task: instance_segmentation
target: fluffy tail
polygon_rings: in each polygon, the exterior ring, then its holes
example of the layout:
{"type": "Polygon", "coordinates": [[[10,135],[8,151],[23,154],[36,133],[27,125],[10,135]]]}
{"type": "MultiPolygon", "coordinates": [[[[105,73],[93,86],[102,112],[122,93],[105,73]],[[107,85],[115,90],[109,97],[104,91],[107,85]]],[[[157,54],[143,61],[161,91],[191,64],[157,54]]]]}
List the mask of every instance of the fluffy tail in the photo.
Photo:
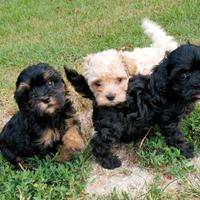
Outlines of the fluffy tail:
{"type": "Polygon", "coordinates": [[[143,29],[145,34],[151,39],[152,43],[152,47],[156,47],[164,49],[167,51],[170,51],[178,47],[178,45],[174,38],[171,36],[167,35],[167,34],[159,25],[152,21],[146,18],[142,21],[142,29],[143,29]]]}

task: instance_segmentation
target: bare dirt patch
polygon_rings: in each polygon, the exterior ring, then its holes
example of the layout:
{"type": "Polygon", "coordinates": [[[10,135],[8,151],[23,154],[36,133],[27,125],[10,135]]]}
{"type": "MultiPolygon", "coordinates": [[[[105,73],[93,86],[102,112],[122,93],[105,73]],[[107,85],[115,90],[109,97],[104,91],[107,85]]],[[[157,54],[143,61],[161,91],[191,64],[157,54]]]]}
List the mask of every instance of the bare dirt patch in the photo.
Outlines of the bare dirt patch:
{"type": "MultiPolygon", "coordinates": [[[[155,173],[150,169],[139,166],[137,162],[137,157],[134,151],[127,145],[117,145],[113,150],[114,153],[119,156],[122,162],[122,166],[113,170],[104,169],[97,163],[93,160],[91,163],[92,172],[88,181],[85,192],[87,193],[88,199],[92,199],[96,197],[104,195],[106,196],[110,194],[115,190],[120,193],[123,192],[127,192],[130,197],[134,199],[144,199],[150,186],[150,185],[154,184],[154,179],[157,174],[161,178],[159,187],[163,188],[164,193],[169,195],[176,196],[176,193],[184,188],[186,184],[182,180],[167,176],[161,173],[155,173]]],[[[194,165],[198,174],[200,171],[200,157],[196,157],[187,164],[194,165]]],[[[196,182],[194,184],[200,184],[198,179],[197,179],[195,174],[190,174],[188,177],[188,181],[196,182]]]]}
{"type": "Polygon", "coordinates": [[[0,132],[4,126],[10,119],[16,111],[14,109],[12,110],[7,110],[7,109],[3,111],[3,116],[4,117],[0,118],[0,132]]]}
{"type": "Polygon", "coordinates": [[[131,149],[126,145],[121,145],[114,148],[114,151],[119,157],[122,161],[122,166],[113,170],[108,170],[103,168],[93,160],[91,164],[92,169],[93,169],[89,180],[86,188],[86,192],[89,196],[96,195],[107,195],[111,193],[115,189],[120,192],[127,192],[133,198],[146,193],[147,189],[146,185],[150,184],[153,180],[154,175],[150,170],[139,167],[136,163],[136,156],[132,149],[131,149]]]}

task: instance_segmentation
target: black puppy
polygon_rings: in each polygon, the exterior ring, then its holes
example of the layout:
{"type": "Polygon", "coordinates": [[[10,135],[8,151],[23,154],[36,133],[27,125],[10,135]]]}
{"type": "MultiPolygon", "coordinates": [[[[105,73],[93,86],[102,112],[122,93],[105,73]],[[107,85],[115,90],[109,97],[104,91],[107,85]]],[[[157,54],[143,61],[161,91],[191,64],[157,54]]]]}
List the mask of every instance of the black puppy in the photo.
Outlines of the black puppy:
{"type": "MultiPolygon", "coordinates": [[[[138,75],[138,76],[130,80],[129,85],[127,100],[123,105],[119,105],[115,107],[107,109],[107,110],[99,108],[98,119],[95,128],[101,127],[92,140],[93,148],[93,152],[96,158],[101,164],[103,167],[111,169],[120,166],[120,160],[110,152],[110,150],[113,144],[120,141],[130,142],[136,139],[142,138],[149,128],[155,124],[159,125],[162,134],[166,137],[167,145],[177,147],[183,155],[188,158],[193,156],[193,145],[184,141],[183,132],[180,130],[179,125],[183,117],[191,112],[194,108],[194,104],[200,97],[200,47],[188,44],[181,46],[166,56],[163,60],[153,71],[151,75],[147,76],[138,75]]],[[[76,91],[86,92],[78,87],[76,91]]],[[[76,79],[70,82],[76,87],[76,83],[73,83],[76,79]]]]}
{"type": "Polygon", "coordinates": [[[102,164],[106,163],[108,168],[114,168],[119,166],[114,164],[117,163],[116,158],[110,155],[110,150],[104,150],[104,146],[112,146],[113,143],[118,141],[120,136],[122,141],[131,141],[140,137],[143,137],[147,129],[156,124],[160,127],[161,133],[165,136],[167,145],[177,147],[186,158],[193,157],[193,144],[184,142],[184,136],[179,126],[183,117],[191,112],[194,108],[194,104],[200,97],[200,47],[188,44],[181,46],[172,52],[155,68],[150,76],[142,76],[140,75],[130,80],[128,92],[127,102],[123,105],[123,109],[126,114],[126,129],[121,136],[110,133],[106,135],[99,135],[93,138],[94,148],[94,154],[102,164]]]}
{"type": "Polygon", "coordinates": [[[22,71],[17,80],[16,85],[15,98],[19,108],[19,110],[4,127],[0,135],[0,149],[4,157],[14,165],[19,168],[28,168],[29,166],[24,160],[23,158],[35,155],[45,155],[50,152],[59,151],[59,155],[56,158],[57,161],[62,162],[69,160],[72,154],[77,153],[83,150],[84,144],[81,136],[80,125],[75,115],[75,111],[72,104],[68,98],[68,94],[66,86],[61,76],[57,71],[47,64],[43,63],[30,66],[22,71]]]}
{"type": "MultiPolygon", "coordinates": [[[[115,137],[119,141],[128,142],[123,139],[124,134],[125,135],[127,128],[127,119],[126,121],[127,107],[123,103],[113,106],[99,106],[86,80],[83,75],[78,74],[74,69],[70,69],[65,66],[65,70],[66,76],[70,83],[74,86],[75,90],[79,93],[84,97],[90,99],[93,103],[93,114],[92,118],[95,131],[95,134],[91,141],[93,148],[93,153],[96,157],[98,161],[102,164],[103,167],[111,169],[117,167],[121,166],[121,161],[115,156],[110,153],[110,149],[112,145],[116,142],[115,137]]],[[[132,141],[127,141],[130,142],[132,141]]]]}

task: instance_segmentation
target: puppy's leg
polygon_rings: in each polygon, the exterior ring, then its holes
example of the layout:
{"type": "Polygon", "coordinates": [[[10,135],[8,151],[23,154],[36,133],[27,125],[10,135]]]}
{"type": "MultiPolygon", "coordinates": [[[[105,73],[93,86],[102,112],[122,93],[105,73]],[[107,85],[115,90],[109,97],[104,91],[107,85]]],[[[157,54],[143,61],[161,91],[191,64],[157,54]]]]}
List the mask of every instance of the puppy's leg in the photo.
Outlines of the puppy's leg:
{"type": "Polygon", "coordinates": [[[73,155],[81,153],[85,148],[85,145],[83,140],[82,135],[79,124],[79,121],[75,118],[71,118],[67,120],[66,121],[68,127],[67,130],[63,136],[62,139],[62,146],[61,144],[58,148],[59,155],[54,159],[58,162],[63,162],[69,160],[70,160],[73,155]]]}
{"type": "Polygon", "coordinates": [[[178,124],[176,123],[171,123],[167,125],[162,125],[160,126],[162,134],[165,136],[167,145],[175,147],[179,149],[181,153],[182,154],[187,158],[193,157],[194,156],[193,153],[194,150],[193,145],[192,143],[186,143],[184,139],[184,136],[181,130],[178,129],[178,124]]]}
{"type": "Polygon", "coordinates": [[[126,124],[124,120],[123,116],[120,115],[120,113],[110,112],[106,111],[104,115],[99,114],[98,117],[99,117],[94,123],[95,131],[96,131],[95,135],[91,141],[91,142],[93,149],[93,153],[99,163],[105,168],[109,169],[113,169],[121,166],[121,162],[118,158],[118,157],[113,155],[111,152],[111,148],[115,143],[119,142],[120,139],[125,132],[126,128],[126,124]]]}
{"type": "Polygon", "coordinates": [[[22,159],[21,157],[17,156],[9,149],[4,145],[3,145],[0,147],[2,155],[12,164],[14,165],[15,169],[25,170],[27,169],[31,169],[31,166],[22,159]]]}
{"type": "Polygon", "coordinates": [[[102,166],[103,167],[109,169],[113,169],[121,166],[121,162],[118,158],[118,157],[113,155],[111,152],[111,148],[114,143],[116,143],[117,139],[114,137],[113,136],[108,128],[104,128],[96,133],[98,135],[96,135],[92,138],[91,143],[93,148],[92,150],[93,154],[96,158],[97,162],[99,162],[102,166]]]}

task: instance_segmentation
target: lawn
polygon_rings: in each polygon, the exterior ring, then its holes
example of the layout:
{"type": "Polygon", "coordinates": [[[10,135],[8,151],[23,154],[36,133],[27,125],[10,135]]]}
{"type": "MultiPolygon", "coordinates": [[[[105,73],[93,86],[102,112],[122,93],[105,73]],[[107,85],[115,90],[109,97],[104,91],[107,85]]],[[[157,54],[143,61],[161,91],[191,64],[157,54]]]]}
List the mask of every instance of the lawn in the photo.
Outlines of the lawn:
{"type": "MultiPolygon", "coordinates": [[[[83,57],[90,53],[112,48],[120,49],[126,47],[141,47],[149,45],[149,41],[142,32],[140,26],[142,18],[146,16],[163,26],[167,32],[174,36],[180,44],[189,41],[196,44],[200,44],[199,34],[200,20],[199,9],[200,11],[200,0],[164,0],[65,0],[61,1],[57,0],[44,0],[40,1],[28,0],[0,0],[0,122],[2,121],[17,109],[13,97],[13,93],[17,76],[22,69],[31,64],[41,62],[48,62],[61,72],[64,76],[63,65],[65,64],[80,71],[83,57]]],[[[86,199],[84,192],[85,185],[91,170],[89,163],[91,159],[91,154],[89,146],[84,154],[74,159],[72,162],[61,165],[56,164],[52,161],[53,155],[48,156],[42,161],[37,158],[31,158],[30,162],[36,163],[37,168],[33,171],[27,171],[23,172],[13,171],[9,164],[0,156],[0,199],[4,200],[25,199],[86,199]]],[[[199,170],[191,167],[187,167],[187,161],[181,157],[176,149],[170,149],[166,147],[162,137],[158,133],[155,138],[146,140],[142,149],[137,149],[137,144],[133,144],[132,148],[136,149],[138,157],[138,164],[152,169],[160,173],[164,173],[186,181],[188,174],[195,173],[200,180],[199,170]]],[[[172,197],[163,194],[163,189],[158,177],[150,187],[146,195],[147,199],[180,199],[189,198],[200,199],[200,185],[192,185],[185,181],[183,188],[172,197]]],[[[195,150],[198,154],[200,150],[200,106],[198,105],[196,109],[181,125],[185,131],[187,139],[195,142],[195,150]]],[[[76,101],[77,94],[71,93],[75,98],[77,110],[82,111],[90,109],[90,104],[80,98],[76,101]]],[[[123,197],[119,197],[114,191],[111,195],[100,199],[129,199],[128,194],[124,194],[123,197]]]]}

